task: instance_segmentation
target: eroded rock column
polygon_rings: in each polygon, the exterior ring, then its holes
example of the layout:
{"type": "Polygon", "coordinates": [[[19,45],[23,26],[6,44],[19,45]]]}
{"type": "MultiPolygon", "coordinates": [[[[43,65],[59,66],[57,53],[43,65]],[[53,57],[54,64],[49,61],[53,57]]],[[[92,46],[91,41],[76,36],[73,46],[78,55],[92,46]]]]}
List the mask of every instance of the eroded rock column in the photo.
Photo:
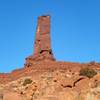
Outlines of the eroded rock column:
{"type": "Polygon", "coordinates": [[[34,51],[33,55],[27,58],[26,59],[26,64],[29,63],[31,64],[31,62],[36,61],[43,61],[41,60],[45,61],[44,60],[50,61],[54,61],[56,59],[54,59],[52,50],[51,46],[50,31],[50,16],[42,16],[38,17],[38,23],[36,33],[34,45],[34,51]]]}

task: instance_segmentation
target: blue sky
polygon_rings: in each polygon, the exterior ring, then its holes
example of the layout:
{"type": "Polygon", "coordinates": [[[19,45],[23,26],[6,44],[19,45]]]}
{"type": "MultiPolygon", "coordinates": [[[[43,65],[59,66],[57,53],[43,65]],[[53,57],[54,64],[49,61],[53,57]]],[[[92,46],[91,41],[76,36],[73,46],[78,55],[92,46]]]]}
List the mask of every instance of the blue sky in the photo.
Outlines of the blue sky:
{"type": "Polygon", "coordinates": [[[37,17],[41,15],[46,15],[50,14],[52,18],[51,19],[51,32],[52,46],[55,58],[59,61],[81,62],[87,62],[95,60],[95,61],[100,62],[100,0],[0,0],[0,72],[9,72],[14,69],[23,67],[24,61],[25,63],[25,58],[33,53],[33,45],[37,22],[37,17]]]}

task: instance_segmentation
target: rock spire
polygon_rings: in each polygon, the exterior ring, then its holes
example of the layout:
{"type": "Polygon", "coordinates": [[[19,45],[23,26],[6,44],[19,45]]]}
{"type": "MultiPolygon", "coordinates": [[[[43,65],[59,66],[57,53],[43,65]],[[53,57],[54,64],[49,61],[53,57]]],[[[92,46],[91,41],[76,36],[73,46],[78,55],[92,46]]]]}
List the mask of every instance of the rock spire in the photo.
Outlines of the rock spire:
{"type": "Polygon", "coordinates": [[[44,60],[48,61],[52,61],[56,60],[54,59],[52,50],[51,46],[50,31],[50,16],[42,16],[38,17],[38,23],[36,33],[34,45],[34,51],[33,55],[29,56],[31,57],[26,58],[26,64],[34,61],[39,61],[43,60],[44,62],[44,60]]]}

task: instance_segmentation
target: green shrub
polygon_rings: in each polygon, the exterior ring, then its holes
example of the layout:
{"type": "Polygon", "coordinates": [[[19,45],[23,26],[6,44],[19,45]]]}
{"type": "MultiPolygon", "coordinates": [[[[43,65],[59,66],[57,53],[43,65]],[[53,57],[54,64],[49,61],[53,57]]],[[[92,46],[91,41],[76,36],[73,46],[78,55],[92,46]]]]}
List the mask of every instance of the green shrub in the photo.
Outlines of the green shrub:
{"type": "Polygon", "coordinates": [[[28,78],[24,80],[23,85],[24,86],[28,85],[26,84],[31,84],[32,82],[32,80],[28,78]]]}
{"type": "Polygon", "coordinates": [[[97,74],[98,73],[94,70],[89,68],[85,68],[80,70],[80,75],[85,76],[89,78],[91,78],[97,74]]]}

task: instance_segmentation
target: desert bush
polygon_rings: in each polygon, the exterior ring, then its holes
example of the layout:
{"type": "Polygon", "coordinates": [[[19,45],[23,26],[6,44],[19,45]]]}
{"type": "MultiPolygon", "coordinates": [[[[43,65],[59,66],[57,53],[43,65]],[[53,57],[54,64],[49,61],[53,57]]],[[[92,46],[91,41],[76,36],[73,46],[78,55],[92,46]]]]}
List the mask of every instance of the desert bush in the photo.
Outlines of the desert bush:
{"type": "Polygon", "coordinates": [[[94,70],[89,68],[85,68],[80,70],[80,75],[85,76],[89,78],[91,78],[97,74],[98,73],[94,70]]]}
{"type": "Polygon", "coordinates": [[[28,78],[24,80],[23,85],[24,86],[28,85],[26,84],[31,84],[32,82],[32,80],[28,78]]]}

